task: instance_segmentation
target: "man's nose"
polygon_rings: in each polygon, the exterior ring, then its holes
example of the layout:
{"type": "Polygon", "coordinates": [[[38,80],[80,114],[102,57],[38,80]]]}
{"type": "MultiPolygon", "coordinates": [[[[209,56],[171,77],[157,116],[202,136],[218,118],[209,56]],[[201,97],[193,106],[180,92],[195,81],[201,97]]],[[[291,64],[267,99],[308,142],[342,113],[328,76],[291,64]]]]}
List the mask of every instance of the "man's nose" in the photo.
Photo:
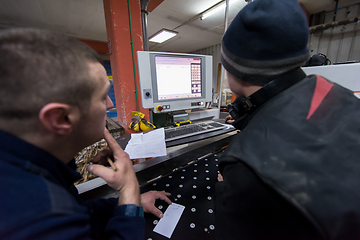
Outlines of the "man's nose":
{"type": "Polygon", "coordinates": [[[113,108],[114,106],[113,102],[112,101],[108,95],[106,101],[106,106],[107,110],[113,108]]]}

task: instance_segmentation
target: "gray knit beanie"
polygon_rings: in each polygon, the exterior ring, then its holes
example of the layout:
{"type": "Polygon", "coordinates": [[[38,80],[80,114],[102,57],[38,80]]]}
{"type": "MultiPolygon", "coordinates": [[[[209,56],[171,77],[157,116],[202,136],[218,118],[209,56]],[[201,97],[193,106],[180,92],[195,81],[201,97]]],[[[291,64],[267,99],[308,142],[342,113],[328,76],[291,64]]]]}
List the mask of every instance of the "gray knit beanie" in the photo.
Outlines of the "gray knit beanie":
{"type": "Polygon", "coordinates": [[[264,85],[270,81],[272,76],[276,76],[303,65],[309,58],[309,51],[307,47],[309,36],[309,29],[305,14],[301,8],[297,0],[257,0],[248,4],[239,12],[230,25],[223,38],[221,50],[221,61],[225,69],[233,75],[240,79],[256,85],[264,85]],[[241,79],[245,75],[265,76],[259,81],[254,81],[255,78],[241,79]]]}

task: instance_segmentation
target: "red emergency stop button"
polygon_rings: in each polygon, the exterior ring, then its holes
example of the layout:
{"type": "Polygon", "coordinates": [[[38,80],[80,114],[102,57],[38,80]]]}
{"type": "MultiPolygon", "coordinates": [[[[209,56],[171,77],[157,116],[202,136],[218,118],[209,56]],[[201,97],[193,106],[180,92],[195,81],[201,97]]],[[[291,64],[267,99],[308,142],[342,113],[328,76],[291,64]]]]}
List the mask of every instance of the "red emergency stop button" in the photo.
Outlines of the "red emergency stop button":
{"type": "Polygon", "coordinates": [[[163,107],[160,105],[159,104],[156,108],[156,110],[161,111],[163,110],[163,107]]]}

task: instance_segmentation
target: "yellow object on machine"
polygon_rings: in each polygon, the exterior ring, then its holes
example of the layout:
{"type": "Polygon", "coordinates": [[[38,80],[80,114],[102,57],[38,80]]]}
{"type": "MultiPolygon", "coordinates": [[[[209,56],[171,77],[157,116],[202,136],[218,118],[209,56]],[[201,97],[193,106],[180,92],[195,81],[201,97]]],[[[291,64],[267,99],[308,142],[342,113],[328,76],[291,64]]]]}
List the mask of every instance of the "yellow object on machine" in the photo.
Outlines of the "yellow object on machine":
{"type": "Polygon", "coordinates": [[[180,126],[184,125],[191,124],[191,121],[190,120],[187,120],[179,122],[175,122],[174,121],[173,126],[180,126]]]}
{"type": "Polygon", "coordinates": [[[153,129],[156,128],[153,124],[144,119],[145,116],[146,115],[142,113],[137,111],[132,111],[132,117],[131,121],[129,125],[129,128],[135,131],[140,131],[138,130],[144,131],[148,131],[153,129]]]}
{"type": "Polygon", "coordinates": [[[156,128],[153,124],[149,122],[145,119],[141,119],[140,124],[140,129],[143,131],[148,131],[153,129],[156,128]]]}

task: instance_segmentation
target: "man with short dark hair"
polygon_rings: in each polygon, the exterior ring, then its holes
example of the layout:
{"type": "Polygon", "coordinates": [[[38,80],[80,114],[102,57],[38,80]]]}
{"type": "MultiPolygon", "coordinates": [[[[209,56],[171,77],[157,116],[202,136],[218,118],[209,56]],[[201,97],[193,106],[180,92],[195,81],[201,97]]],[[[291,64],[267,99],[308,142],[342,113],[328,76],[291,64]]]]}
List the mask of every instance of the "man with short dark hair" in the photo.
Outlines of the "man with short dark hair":
{"type": "Polygon", "coordinates": [[[241,130],[222,156],[219,165],[220,170],[219,181],[216,186],[215,209],[217,239],[274,239],[278,240],[311,239],[360,239],[360,162],[358,158],[360,154],[359,140],[360,112],[360,102],[351,91],[316,75],[306,76],[301,67],[309,57],[308,43],[309,31],[307,20],[297,0],[255,0],[244,7],[233,20],[222,40],[221,60],[226,72],[230,88],[237,97],[228,110],[234,119],[234,126],[241,130]]]}
{"type": "Polygon", "coordinates": [[[114,106],[107,94],[110,86],[105,70],[97,53],[87,46],[72,38],[52,32],[29,29],[15,29],[0,31],[0,182],[2,197],[0,201],[0,239],[88,239],[92,238],[109,239],[144,239],[144,225],[143,210],[141,206],[139,185],[129,157],[120,147],[105,128],[106,110],[114,106]],[[110,149],[98,157],[105,159],[109,156],[114,162],[118,171],[98,164],[90,165],[89,172],[101,177],[113,188],[119,191],[119,198],[115,201],[97,200],[84,204],[79,198],[73,183],[82,176],[76,172],[76,166],[73,157],[83,148],[105,137],[110,149]]]}

